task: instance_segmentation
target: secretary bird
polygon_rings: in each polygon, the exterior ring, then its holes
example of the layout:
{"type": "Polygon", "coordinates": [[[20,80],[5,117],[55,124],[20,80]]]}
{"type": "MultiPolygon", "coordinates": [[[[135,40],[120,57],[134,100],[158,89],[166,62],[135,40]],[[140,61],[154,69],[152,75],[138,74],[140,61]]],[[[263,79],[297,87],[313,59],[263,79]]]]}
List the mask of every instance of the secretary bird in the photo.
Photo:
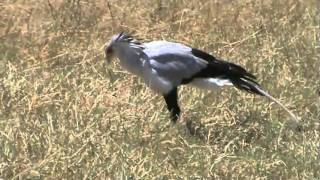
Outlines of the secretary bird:
{"type": "Polygon", "coordinates": [[[107,65],[115,55],[119,60],[121,67],[142,78],[147,85],[153,90],[163,95],[172,121],[176,122],[179,117],[181,111],[178,104],[178,95],[177,88],[181,85],[192,85],[201,88],[213,90],[223,86],[230,86],[232,85],[241,90],[267,97],[267,98],[281,106],[297,123],[298,121],[297,117],[281,103],[262,89],[260,85],[256,81],[256,77],[240,66],[217,58],[205,52],[179,43],[164,41],[154,41],[146,43],[142,43],[134,39],[133,37],[122,32],[122,33],[113,36],[110,42],[106,45],[105,50],[106,61],[107,65]]]}

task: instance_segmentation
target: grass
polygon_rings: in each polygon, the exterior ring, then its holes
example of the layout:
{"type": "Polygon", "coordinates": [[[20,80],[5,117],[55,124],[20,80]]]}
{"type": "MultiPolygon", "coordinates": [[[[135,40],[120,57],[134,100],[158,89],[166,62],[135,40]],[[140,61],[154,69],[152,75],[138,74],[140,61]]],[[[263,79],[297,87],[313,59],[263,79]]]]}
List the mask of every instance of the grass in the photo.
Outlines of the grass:
{"type": "Polygon", "coordinates": [[[153,0],[149,1],[135,0],[104,1],[56,0],[38,1],[6,0],[0,3],[0,134],[0,179],[194,179],[205,178],[228,179],[316,179],[320,177],[320,140],[320,109],[319,86],[320,69],[319,52],[319,7],[316,0],[300,1],[290,0],[284,1],[266,0],[256,1],[248,0],[234,1],[230,0],[218,1],[175,0],[169,1],[153,0]],[[301,118],[301,131],[291,127],[286,113],[266,99],[229,88],[217,93],[184,87],[179,91],[184,115],[179,123],[171,124],[162,97],[156,96],[137,78],[122,70],[115,61],[109,74],[103,64],[104,56],[102,47],[112,35],[124,30],[145,41],[163,39],[186,43],[242,65],[255,74],[264,88],[274,96],[278,98],[301,118]],[[187,127],[191,128],[191,135],[187,127]]]}

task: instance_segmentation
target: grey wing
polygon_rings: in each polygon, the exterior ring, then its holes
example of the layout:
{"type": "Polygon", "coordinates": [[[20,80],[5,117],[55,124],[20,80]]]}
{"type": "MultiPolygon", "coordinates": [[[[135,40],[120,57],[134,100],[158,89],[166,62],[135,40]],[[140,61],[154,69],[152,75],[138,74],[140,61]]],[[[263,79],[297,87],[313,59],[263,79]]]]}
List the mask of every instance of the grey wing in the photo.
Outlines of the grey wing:
{"type": "Polygon", "coordinates": [[[146,43],[146,47],[147,47],[144,51],[149,58],[149,65],[160,77],[164,78],[168,81],[177,86],[183,82],[183,80],[190,78],[208,65],[202,60],[192,55],[190,47],[185,46],[181,44],[168,42],[164,41],[157,41],[159,42],[146,43]]]}

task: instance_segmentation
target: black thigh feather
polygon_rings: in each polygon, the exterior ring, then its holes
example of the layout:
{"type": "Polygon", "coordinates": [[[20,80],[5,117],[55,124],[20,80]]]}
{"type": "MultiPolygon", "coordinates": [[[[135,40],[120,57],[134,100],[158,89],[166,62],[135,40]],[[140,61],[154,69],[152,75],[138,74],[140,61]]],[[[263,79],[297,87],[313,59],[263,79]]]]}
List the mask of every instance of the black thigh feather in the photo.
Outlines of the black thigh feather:
{"type": "Polygon", "coordinates": [[[176,122],[180,115],[181,110],[180,109],[178,103],[178,96],[177,87],[174,87],[169,93],[164,95],[164,98],[167,105],[167,109],[170,111],[171,119],[174,122],[176,122]]]}

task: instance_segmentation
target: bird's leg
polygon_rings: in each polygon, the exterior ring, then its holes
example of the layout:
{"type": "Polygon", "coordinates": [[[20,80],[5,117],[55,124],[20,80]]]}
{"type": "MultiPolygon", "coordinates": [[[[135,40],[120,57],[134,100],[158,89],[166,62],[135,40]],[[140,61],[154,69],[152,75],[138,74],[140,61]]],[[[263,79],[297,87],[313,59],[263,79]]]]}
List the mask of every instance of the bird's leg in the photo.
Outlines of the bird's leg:
{"type": "Polygon", "coordinates": [[[165,99],[167,105],[167,109],[170,111],[171,119],[172,122],[176,122],[180,115],[180,109],[178,103],[177,87],[174,88],[168,93],[164,95],[164,99],[165,99]]]}

